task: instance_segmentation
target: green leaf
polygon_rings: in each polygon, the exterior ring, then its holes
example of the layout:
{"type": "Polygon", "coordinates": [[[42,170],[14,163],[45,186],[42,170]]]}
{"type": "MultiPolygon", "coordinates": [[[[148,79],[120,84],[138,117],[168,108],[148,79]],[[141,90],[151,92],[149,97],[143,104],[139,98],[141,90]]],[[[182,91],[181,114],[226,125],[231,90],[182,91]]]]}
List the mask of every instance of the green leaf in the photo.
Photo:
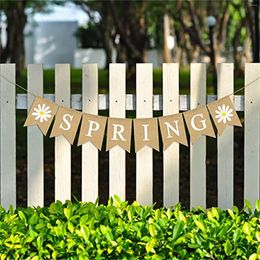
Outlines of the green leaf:
{"type": "Polygon", "coordinates": [[[18,213],[19,216],[22,221],[26,224],[27,224],[26,216],[25,216],[23,212],[19,210],[18,213]]]}
{"type": "Polygon", "coordinates": [[[246,224],[245,222],[242,228],[243,232],[248,235],[252,234],[251,233],[251,231],[252,229],[250,224],[246,222],[246,224]]]}
{"type": "Polygon", "coordinates": [[[214,217],[217,219],[219,219],[219,215],[218,211],[214,206],[212,209],[213,218],[214,217]]]}
{"type": "Polygon", "coordinates": [[[145,249],[146,247],[146,252],[149,253],[149,252],[154,253],[156,253],[154,249],[155,244],[156,246],[156,241],[157,240],[153,239],[151,240],[147,243],[145,249]]]}
{"type": "Polygon", "coordinates": [[[195,223],[197,227],[203,231],[205,231],[205,227],[203,223],[199,221],[195,220],[194,223],[195,223]]]}
{"type": "Polygon", "coordinates": [[[172,239],[175,240],[180,236],[183,230],[184,225],[182,221],[178,221],[175,225],[173,231],[172,239]]]}
{"type": "Polygon", "coordinates": [[[246,210],[247,208],[250,215],[252,212],[252,206],[250,202],[246,199],[245,198],[245,202],[246,210]]]}
{"type": "Polygon", "coordinates": [[[69,220],[71,216],[72,211],[71,208],[64,208],[64,213],[65,217],[69,220]]]}
{"type": "Polygon", "coordinates": [[[236,218],[235,217],[235,216],[232,210],[231,209],[227,209],[228,212],[232,219],[236,218]]]}
{"type": "Polygon", "coordinates": [[[157,232],[154,226],[153,225],[149,225],[148,227],[150,235],[153,237],[155,237],[157,234],[157,232]]]}
{"type": "Polygon", "coordinates": [[[235,230],[233,235],[233,239],[234,243],[238,243],[237,242],[241,236],[241,228],[240,230],[239,228],[235,230]]]}
{"type": "Polygon", "coordinates": [[[224,250],[227,256],[231,255],[232,251],[232,245],[228,239],[224,244],[224,250]]]}
{"type": "Polygon", "coordinates": [[[256,253],[254,253],[249,256],[249,260],[257,260],[258,257],[256,253]]]}
{"type": "Polygon", "coordinates": [[[68,230],[72,233],[74,233],[74,227],[72,223],[73,222],[68,222],[68,230]]]}
{"type": "Polygon", "coordinates": [[[260,199],[256,200],[255,206],[256,204],[256,209],[259,213],[260,211],[260,200],[258,200],[260,199]]]}

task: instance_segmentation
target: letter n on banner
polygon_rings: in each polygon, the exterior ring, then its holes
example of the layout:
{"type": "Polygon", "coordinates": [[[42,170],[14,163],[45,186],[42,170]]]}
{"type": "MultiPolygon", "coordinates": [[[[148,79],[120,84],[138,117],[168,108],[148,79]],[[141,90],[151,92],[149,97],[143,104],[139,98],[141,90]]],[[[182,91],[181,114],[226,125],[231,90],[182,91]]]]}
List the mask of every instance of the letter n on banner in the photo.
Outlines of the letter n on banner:
{"type": "Polygon", "coordinates": [[[58,105],[50,101],[37,96],[34,101],[30,109],[29,113],[25,122],[24,125],[25,126],[37,125],[44,135],[46,135],[53,119],[58,109],[58,105]]]}
{"type": "Polygon", "coordinates": [[[163,144],[163,150],[165,150],[174,142],[180,143],[184,145],[188,146],[186,134],[185,130],[184,121],[181,113],[178,113],[180,114],[165,116],[159,117],[159,121],[161,132],[163,144]]]}
{"type": "Polygon", "coordinates": [[[157,118],[150,118],[146,119],[134,119],[134,130],[135,148],[135,152],[137,152],[144,147],[147,146],[156,150],[159,151],[159,146],[158,129],[158,125],[157,118]]]}
{"type": "Polygon", "coordinates": [[[183,113],[184,115],[185,121],[188,128],[191,140],[192,145],[193,144],[198,140],[200,136],[205,135],[210,136],[215,138],[216,137],[214,132],[210,118],[208,111],[206,107],[203,106],[183,113]]]}
{"type": "Polygon", "coordinates": [[[120,146],[123,149],[130,153],[131,145],[131,139],[132,123],[132,119],[124,119],[112,118],[108,118],[107,135],[107,142],[106,149],[107,151],[112,148],[116,146],[120,146]]]}
{"type": "Polygon", "coordinates": [[[70,144],[73,144],[75,137],[80,121],[82,114],[82,113],[75,110],[63,107],[59,107],[54,123],[50,137],[54,137],[62,135],[65,137],[70,144]]]}
{"type": "Polygon", "coordinates": [[[106,124],[107,118],[102,116],[92,115],[83,113],[79,138],[78,142],[78,146],[88,142],[91,142],[97,149],[101,150],[103,141],[106,124]]]}

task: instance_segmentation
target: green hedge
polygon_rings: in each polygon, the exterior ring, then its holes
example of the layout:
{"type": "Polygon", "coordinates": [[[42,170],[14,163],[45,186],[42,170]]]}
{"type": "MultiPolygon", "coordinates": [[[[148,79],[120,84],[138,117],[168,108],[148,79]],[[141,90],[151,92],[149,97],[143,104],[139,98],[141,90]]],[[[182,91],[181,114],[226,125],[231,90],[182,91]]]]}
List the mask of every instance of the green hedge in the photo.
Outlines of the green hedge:
{"type": "Polygon", "coordinates": [[[80,202],[73,203],[68,200],[64,205],[59,201],[43,208],[20,208],[15,210],[11,208],[7,211],[0,207],[0,259],[109,259],[251,259],[249,260],[260,259],[260,201],[256,201],[256,208],[254,212],[247,201],[247,207],[240,211],[235,207],[231,210],[224,211],[217,208],[212,208],[207,211],[200,207],[191,211],[183,210],[179,204],[169,209],[162,208],[156,209],[146,206],[141,206],[134,202],[131,206],[126,202],[121,202],[117,196],[109,200],[107,206],[80,202]]]}

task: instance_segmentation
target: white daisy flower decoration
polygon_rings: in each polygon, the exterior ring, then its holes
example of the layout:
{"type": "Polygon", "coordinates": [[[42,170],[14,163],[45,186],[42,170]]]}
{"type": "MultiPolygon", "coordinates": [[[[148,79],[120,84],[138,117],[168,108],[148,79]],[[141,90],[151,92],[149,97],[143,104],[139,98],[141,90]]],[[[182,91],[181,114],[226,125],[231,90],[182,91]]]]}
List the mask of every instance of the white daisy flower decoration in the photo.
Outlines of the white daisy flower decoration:
{"type": "Polygon", "coordinates": [[[35,110],[33,111],[36,111],[31,114],[35,117],[35,120],[39,120],[41,123],[45,121],[48,121],[49,118],[51,118],[51,112],[50,107],[45,105],[45,104],[42,105],[38,104],[38,107],[33,109],[35,110]]]}
{"type": "Polygon", "coordinates": [[[228,105],[227,107],[224,103],[222,106],[218,106],[218,110],[215,110],[216,115],[215,116],[216,119],[218,119],[218,123],[223,122],[225,124],[228,122],[226,121],[231,121],[231,117],[233,117],[233,113],[232,115],[233,109],[231,109],[228,105]]]}

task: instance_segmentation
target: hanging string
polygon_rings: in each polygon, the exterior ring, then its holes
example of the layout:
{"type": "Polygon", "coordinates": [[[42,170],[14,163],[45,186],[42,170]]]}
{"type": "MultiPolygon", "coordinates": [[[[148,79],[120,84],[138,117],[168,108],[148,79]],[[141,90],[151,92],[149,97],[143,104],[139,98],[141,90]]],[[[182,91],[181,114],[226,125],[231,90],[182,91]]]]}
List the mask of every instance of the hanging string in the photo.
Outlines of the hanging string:
{"type": "MultiPolygon", "coordinates": [[[[32,92],[31,92],[25,88],[20,85],[16,83],[14,83],[9,80],[5,77],[0,74],[0,78],[1,77],[7,81],[14,86],[15,86],[34,96],[36,97],[37,95],[32,92]]],[[[260,79],[260,77],[257,77],[256,79],[250,82],[246,85],[243,87],[242,87],[228,95],[225,96],[231,96],[235,94],[248,87],[258,80],[260,79]]]]}
{"type": "Polygon", "coordinates": [[[246,88],[255,82],[259,79],[260,79],[260,77],[257,77],[257,78],[249,83],[243,87],[240,88],[232,93],[226,96],[230,96],[235,94],[246,88]]]}
{"type": "Polygon", "coordinates": [[[23,90],[28,93],[36,97],[37,95],[30,91],[20,85],[16,83],[11,82],[10,80],[0,74],[0,77],[4,79],[12,85],[17,87],[21,89],[22,90],[23,90]]]}

